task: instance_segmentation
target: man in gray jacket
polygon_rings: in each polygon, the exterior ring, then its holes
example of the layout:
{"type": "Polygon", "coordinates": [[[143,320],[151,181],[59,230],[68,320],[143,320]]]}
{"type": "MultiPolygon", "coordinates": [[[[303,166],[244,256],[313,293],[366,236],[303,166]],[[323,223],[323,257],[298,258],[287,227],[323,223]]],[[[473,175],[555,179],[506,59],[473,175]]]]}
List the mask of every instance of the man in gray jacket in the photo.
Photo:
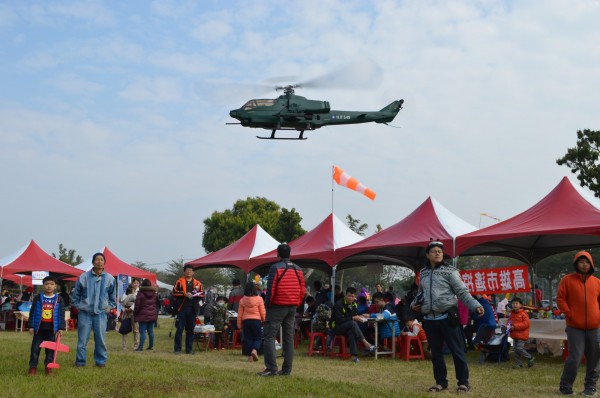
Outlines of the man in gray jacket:
{"type": "Polygon", "coordinates": [[[93,268],[81,275],[76,283],[72,293],[72,305],[78,309],[78,320],[77,324],[78,334],[78,339],[76,357],[76,367],[85,367],[87,356],[87,344],[89,340],[91,331],[93,330],[95,347],[94,352],[94,360],[97,367],[105,367],[108,356],[106,344],[107,314],[116,306],[115,280],[113,276],[104,271],[105,259],[103,253],[95,253],[92,260],[93,268]]]}
{"type": "Polygon", "coordinates": [[[472,297],[462,280],[458,271],[455,267],[444,262],[443,243],[438,241],[431,241],[426,248],[426,256],[429,264],[420,271],[420,284],[418,293],[411,305],[412,311],[424,313],[423,325],[431,351],[434,377],[436,384],[429,388],[429,392],[439,392],[448,388],[447,370],[443,354],[443,346],[445,342],[453,357],[458,385],[457,393],[465,393],[470,390],[468,369],[465,352],[464,340],[460,331],[461,326],[458,318],[457,297],[471,310],[480,315],[484,313],[483,307],[472,297]]]}

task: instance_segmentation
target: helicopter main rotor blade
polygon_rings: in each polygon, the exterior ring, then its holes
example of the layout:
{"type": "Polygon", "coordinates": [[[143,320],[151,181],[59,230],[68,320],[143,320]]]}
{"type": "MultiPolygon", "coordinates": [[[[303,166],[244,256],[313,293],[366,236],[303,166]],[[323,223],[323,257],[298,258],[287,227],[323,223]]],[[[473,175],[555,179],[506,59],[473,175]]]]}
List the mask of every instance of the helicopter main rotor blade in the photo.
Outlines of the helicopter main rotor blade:
{"type": "Polygon", "coordinates": [[[319,88],[342,89],[363,89],[365,90],[377,88],[382,80],[382,69],[373,61],[367,58],[362,58],[338,68],[333,71],[309,80],[296,84],[301,88],[319,88]]]}

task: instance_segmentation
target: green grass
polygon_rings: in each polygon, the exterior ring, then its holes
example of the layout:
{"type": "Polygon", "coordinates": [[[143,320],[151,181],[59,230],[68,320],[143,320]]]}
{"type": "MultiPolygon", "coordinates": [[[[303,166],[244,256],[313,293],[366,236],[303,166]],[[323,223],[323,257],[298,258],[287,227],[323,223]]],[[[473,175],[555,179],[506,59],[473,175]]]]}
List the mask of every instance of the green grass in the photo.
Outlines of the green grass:
{"type": "MultiPolygon", "coordinates": [[[[367,397],[421,397],[432,396],[425,391],[433,382],[431,362],[425,361],[404,361],[381,358],[377,361],[370,357],[362,357],[359,365],[346,360],[306,356],[306,344],[300,346],[296,351],[292,376],[260,378],[254,374],[263,369],[262,359],[255,363],[248,363],[239,350],[200,352],[193,356],[173,354],[173,337],[169,336],[173,320],[161,318],[161,328],[155,329],[156,339],[154,352],[135,353],[130,351],[121,352],[121,336],[114,332],[108,332],[109,359],[106,368],[100,369],[93,366],[92,352],[93,348],[92,338],[88,347],[88,366],[76,369],[74,363],[77,332],[67,332],[61,341],[71,347],[71,353],[60,353],[58,362],[61,366],[52,377],[45,376],[42,369],[43,351],[37,376],[26,377],[31,339],[28,333],[0,331],[0,378],[2,382],[2,397],[186,397],[367,397]]],[[[534,368],[511,369],[512,362],[478,365],[478,353],[469,352],[471,392],[468,396],[493,398],[510,397],[545,397],[557,395],[558,383],[562,369],[562,359],[537,355],[534,368]]],[[[451,357],[446,356],[449,372],[450,389],[436,395],[443,396],[456,395],[454,373],[451,357]]],[[[583,366],[575,386],[577,391],[582,390],[583,366]]],[[[281,367],[282,358],[277,360],[281,367]]]]}

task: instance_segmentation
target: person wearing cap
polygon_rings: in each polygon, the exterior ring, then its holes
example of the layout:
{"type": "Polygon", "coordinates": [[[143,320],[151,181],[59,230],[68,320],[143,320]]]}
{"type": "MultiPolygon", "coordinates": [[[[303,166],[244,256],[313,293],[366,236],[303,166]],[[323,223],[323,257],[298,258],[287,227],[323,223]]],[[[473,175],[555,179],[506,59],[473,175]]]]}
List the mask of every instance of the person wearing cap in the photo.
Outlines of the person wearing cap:
{"type": "Polygon", "coordinates": [[[564,365],[559,387],[560,393],[564,395],[573,395],[573,385],[584,354],[587,362],[582,396],[595,396],[599,371],[598,367],[600,355],[598,340],[600,324],[600,280],[592,275],[595,270],[592,256],[587,251],[580,251],[575,256],[573,262],[574,272],[563,277],[559,284],[556,301],[559,309],[565,315],[568,346],[569,353],[564,365]]]}
{"type": "Polygon", "coordinates": [[[116,297],[115,278],[104,270],[106,260],[103,253],[95,253],[92,258],[93,268],[79,276],[72,292],[72,304],[78,311],[78,319],[77,324],[78,338],[75,367],[85,367],[87,356],[87,346],[92,329],[94,333],[94,359],[96,366],[101,368],[105,367],[108,357],[106,342],[107,318],[109,312],[116,308],[116,297]]]}
{"type": "Polygon", "coordinates": [[[181,354],[182,348],[182,341],[183,331],[186,331],[185,349],[187,354],[194,354],[193,348],[194,332],[196,318],[196,314],[199,312],[200,306],[199,302],[203,295],[202,286],[201,282],[193,278],[194,270],[192,265],[186,264],[183,269],[184,275],[175,284],[173,288],[173,298],[175,302],[175,308],[177,308],[176,332],[174,340],[174,352],[176,355],[181,354]]]}
{"type": "Polygon", "coordinates": [[[431,352],[434,376],[436,384],[427,390],[432,393],[439,392],[448,388],[447,372],[443,351],[444,342],[451,352],[453,357],[458,387],[457,393],[465,393],[470,390],[468,365],[466,359],[464,341],[461,332],[457,305],[458,305],[457,297],[472,311],[480,315],[484,315],[484,310],[480,303],[472,297],[462,280],[457,269],[444,261],[443,243],[438,241],[431,241],[425,249],[425,253],[428,263],[420,272],[420,285],[417,295],[411,304],[412,310],[424,314],[423,327],[425,331],[431,352]]]}

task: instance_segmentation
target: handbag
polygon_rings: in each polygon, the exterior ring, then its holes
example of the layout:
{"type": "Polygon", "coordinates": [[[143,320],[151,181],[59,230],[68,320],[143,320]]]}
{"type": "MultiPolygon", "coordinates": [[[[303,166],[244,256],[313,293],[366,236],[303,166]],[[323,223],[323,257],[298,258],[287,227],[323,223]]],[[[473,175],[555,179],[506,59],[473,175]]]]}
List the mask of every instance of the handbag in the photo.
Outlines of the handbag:
{"type": "Polygon", "coordinates": [[[127,319],[123,319],[119,328],[118,333],[123,334],[121,335],[126,335],[132,332],[132,322],[131,318],[125,318],[127,319]]]}

